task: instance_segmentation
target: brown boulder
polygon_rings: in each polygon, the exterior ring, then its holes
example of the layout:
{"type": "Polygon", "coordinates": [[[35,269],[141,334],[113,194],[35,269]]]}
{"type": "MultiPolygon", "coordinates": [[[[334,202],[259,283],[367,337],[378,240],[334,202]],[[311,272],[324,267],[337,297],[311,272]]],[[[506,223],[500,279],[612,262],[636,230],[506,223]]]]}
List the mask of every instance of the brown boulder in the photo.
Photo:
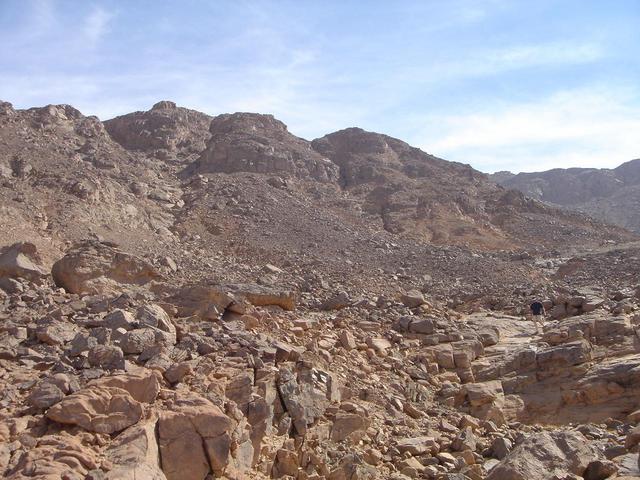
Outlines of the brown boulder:
{"type": "Polygon", "coordinates": [[[147,369],[141,368],[131,372],[118,375],[112,375],[103,377],[94,381],[89,384],[91,386],[116,387],[127,391],[135,401],[142,403],[154,403],[160,390],[159,372],[147,369]]]}
{"type": "Polygon", "coordinates": [[[366,429],[369,423],[365,417],[357,414],[337,414],[331,432],[331,440],[335,442],[342,442],[355,432],[362,431],[366,429]]]}
{"type": "Polygon", "coordinates": [[[587,362],[592,358],[591,350],[592,350],[590,343],[584,339],[577,341],[551,347],[538,351],[536,358],[537,365],[540,370],[551,370],[562,369],[587,362]]]}
{"type": "Polygon", "coordinates": [[[163,470],[168,480],[201,480],[211,473],[218,475],[222,474],[229,462],[230,458],[231,439],[230,432],[233,426],[232,420],[228,417],[216,406],[204,398],[194,395],[178,397],[168,410],[161,412],[159,418],[159,441],[163,470]]]}
{"type": "Polygon", "coordinates": [[[156,421],[141,424],[135,425],[129,428],[116,437],[105,453],[106,458],[115,466],[107,474],[105,480],[167,480],[160,467],[159,450],[155,435],[156,421]]]}
{"type": "Polygon", "coordinates": [[[131,397],[127,391],[117,387],[91,386],[66,397],[47,411],[45,416],[54,421],[65,424],[74,424],[92,432],[109,434],[120,431],[134,424],[140,420],[143,412],[142,405],[131,397]]]}
{"type": "Polygon", "coordinates": [[[139,257],[123,252],[112,244],[90,241],[85,241],[67,252],[65,256],[54,264],[52,270],[53,278],[56,284],[71,293],[97,294],[119,291],[121,284],[138,285],[144,285],[152,280],[159,279],[160,275],[151,264],[139,257]]]}
{"type": "Polygon", "coordinates": [[[39,256],[35,245],[28,242],[20,242],[4,248],[0,250],[0,277],[23,278],[35,282],[40,282],[48,275],[42,264],[42,260],[39,256]]]}
{"type": "Polygon", "coordinates": [[[223,290],[237,298],[245,301],[255,306],[278,306],[285,310],[291,311],[296,309],[296,292],[289,290],[283,290],[256,284],[228,284],[221,287],[223,290]]]}
{"type": "Polygon", "coordinates": [[[39,439],[34,447],[19,455],[16,462],[2,478],[9,480],[26,480],[30,479],[55,480],[59,479],[72,480],[84,480],[87,473],[98,467],[97,454],[82,444],[80,440],[64,432],[58,435],[48,435],[39,439]]]}
{"type": "Polygon", "coordinates": [[[589,444],[586,438],[578,432],[572,431],[556,431],[554,432],[542,432],[529,437],[511,451],[487,476],[487,480],[545,480],[557,475],[564,475],[568,473],[582,476],[590,463],[595,460],[605,459],[603,454],[589,444]]]}

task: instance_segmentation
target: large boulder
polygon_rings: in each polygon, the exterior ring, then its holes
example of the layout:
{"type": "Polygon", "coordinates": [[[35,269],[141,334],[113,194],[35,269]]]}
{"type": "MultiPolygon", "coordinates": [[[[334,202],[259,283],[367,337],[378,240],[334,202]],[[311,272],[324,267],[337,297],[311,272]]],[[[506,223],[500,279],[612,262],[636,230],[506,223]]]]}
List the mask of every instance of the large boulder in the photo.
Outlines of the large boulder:
{"type": "Polygon", "coordinates": [[[160,374],[155,371],[143,368],[140,368],[130,372],[118,375],[109,375],[93,381],[88,385],[93,386],[116,387],[124,390],[128,392],[135,401],[142,403],[153,403],[156,399],[160,390],[160,374]]]}
{"type": "Polygon", "coordinates": [[[211,284],[202,283],[198,284],[187,284],[176,290],[171,292],[168,300],[176,307],[178,316],[183,317],[196,316],[205,320],[214,320],[219,318],[222,313],[234,302],[234,298],[224,291],[216,284],[211,284]]]}
{"type": "Polygon", "coordinates": [[[323,414],[332,401],[338,401],[340,397],[337,381],[333,374],[315,369],[302,368],[297,373],[285,368],[279,370],[277,385],[280,396],[286,409],[293,421],[293,425],[297,434],[304,435],[309,427],[315,423],[323,414]]]}
{"type": "Polygon", "coordinates": [[[278,306],[285,310],[291,311],[295,309],[296,305],[296,295],[294,291],[270,287],[254,284],[228,284],[220,287],[225,291],[242,300],[256,306],[278,306]]]}
{"type": "Polygon", "coordinates": [[[492,469],[486,480],[546,480],[551,478],[555,475],[565,475],[569,473],[582,476],[591,461],[604,459],[603,454],[589,444],[588,440],[580,433],[575,431],[558,431],[554,432],[543,432],[530,436],[508,454],[505,459],[492,469]]]}
{"type": "Polygon", "coordinates": [[[196,316],[206,320],[214,320],[219,318],[227,309],[236,313],[244,313],[249,305],[260,306],[277,306],[285,310],[295,310],[297,297],[295,292],[291,290],[281,289],[254,284],[202,284],[189,284],[168,292],[168,301],[175,306],[179,317],[196,316]]]}
{"type": "Polygon", "coordinates": [[[116,437],[104,454],[114,467],[107,474],[105,480],[167,480],[160,467],[159,449],[155,434],[156,426],[156,421],[152,421],[135,425],[129,428],[116,437]]]}
{"type": "Polygon", "coordinates": [[[590,343],[585,340],[576,341],[543,349],[537,352],[536,359],[539,370],[552,370],[563,369],[590,361],[592,357],[592,349],[590,343]]]}
{"type": "Polygon", "coordinates": [[[210,474],[221,476],[230,461],[232,439],[230,434],[233,426],[232,420],[228,417],[216,406],[204,398],[194,395],[178,397],[168,409],[160,413],[158,432],[163,471],[168,480],[201,480],[210,474]]]}
{"type": "Polygon", "coordinates": [[[28,449],[22,453],[16,452],[16,460],[4,474],[2,478],[13,480],[39,479],[46,480],[60,479],[73,480],[84,480],[88,472],[98,468],[99,462],[98,455],[90,448],[84,445],[80,439],[72,435],[63,432],[57,435],[47,435],[38,439],[34,447],[28,449]]]}
{"type": "Polygon", "coordinates": [[[122,430],[138,422],[142,417],[143,412],[142,405],[131,396],[127,391],[117,387],[91,386],[66,397],[61,401],[50,408],[45,414],[48,418],[59,423],[77,425],[91,432],[111,434],[122,430]]]}
{"type": "Polygon", "coordinates": [[[47,276],[47,272],[42,265],[42,261],[34,244],[27,242],[20,242],[4,248],[0,250],[0,277],[23,278],[35,282],[40,282],[47,276]]]}
{"type": "Polygon", "coordinates": [[[336,415],[331,432],[331,440],[335,442],[341,442],[348,438],[351,435],[357,432],[363,432],[368,427],[369,423],[368,419],[360,415],[351,413],[340,413],[336,415]]]}
{"type": "Polygon", "coordinates": [[[109,293],[121,290],[121,285],[143,285],[155,279],[159,279],[160,275],[151,264],[139,257],[123,252],[113,244],[94,241],[86,241],[69,250],[63,258],[59,260],[53,265],[52,272],[53,278],[56,284],[71,293],[92,294],[109,293]]]}

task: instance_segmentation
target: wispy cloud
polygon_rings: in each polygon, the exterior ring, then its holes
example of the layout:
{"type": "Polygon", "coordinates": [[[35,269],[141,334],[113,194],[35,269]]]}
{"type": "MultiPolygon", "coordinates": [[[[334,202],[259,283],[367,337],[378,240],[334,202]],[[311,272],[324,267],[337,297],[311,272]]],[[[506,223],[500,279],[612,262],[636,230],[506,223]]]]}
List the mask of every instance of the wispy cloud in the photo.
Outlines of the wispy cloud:
{"type": "MultiPolygon", "coordinates": [[[[437,120],[437,133],[432,129],[420,142],[424,148],[446,158],[471,164],[487,172],[507,168],[526,171],[538,170],[560,166],[586,166],[603,165],[614,166],[622,162],[640,156],[640,136],[630,133],[640,131],[640,106],[632,101],[633,94],[611,89],[594,87],[558,93],[534,102],[501,106],[492,111],[440,117],[437,120]]],[[[429,125],[435,124],[435,118],[425,122],[429,125]]]]}
{"type": "Polygon", "coordinates": [[[86,40],[92,44],[95,44],[108,32],[109,24],[115,16],[113,13],[107,11],[101,7],[97,6],[92,9],[92,10],[85,18],[82,31],[86,40]]]}
{"type": "Polygon", "coordinates": [[[605,54],[604,50],[598,43],[585,43],[577,41],[567,41],[563,42],[554,42],[514,45],[498,49],[476,49],[465,57],[451,61],[441,62],[433,68],[438,72],[437,80],[466,78],[476,76],[495,75],[511,71],[536,67],[553,67],[586,64],[594,62],[603,58],[605,54]]]}

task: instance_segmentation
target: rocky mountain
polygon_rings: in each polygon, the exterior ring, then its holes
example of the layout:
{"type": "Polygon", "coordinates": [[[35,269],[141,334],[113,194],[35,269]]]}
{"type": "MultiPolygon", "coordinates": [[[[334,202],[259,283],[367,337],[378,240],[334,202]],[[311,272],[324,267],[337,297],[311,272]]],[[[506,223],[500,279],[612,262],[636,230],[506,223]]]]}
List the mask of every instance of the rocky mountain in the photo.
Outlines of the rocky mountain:
{"type": "Polygon", "coordinates": [[[529,197],[563,208],[584,213],[602,221],[620,226],[636,232],[640,232],[640,158],[625,163],[614,169],[575,168],[567,169],[555,169],[543,172],[511,174],[510,172],[500,172],[490,175],[491,179],[503,186],[519,190],[529,197]]]}
{"type": "Polygon", "coordinates": [[[125,148],[129,150],[137,150],[152,154],[159,155],[163,160],[191,158],[188,155],[196,155],[204,149],[210,136],[209,129],[212,117],[197,111],[179,107],[173,102],[167,101],[159,101],[148,112],[136,112],[111,119],[104,122],[105,127],[111,137],[125,148]]]}
{"type": "Polygon", "coordinates": [[[309,142],[291,134],[283,123],[268,115],[237,113],[213,117],[163,101],[149,109],[102,122],[63,104],[17,111],[8,103],[0,103],[0,473],[5,479],[174,480],[292,478],[303,480],[396,479],[520,480],[638,478],[639,363],[640,247],[635,234],[551,206],[495,184],[469,166],[445,161],[385,135],[350,128],[309,142]],[[540,335],[524,315],[534,298],[544,302],[549,319],[540,335]]]}

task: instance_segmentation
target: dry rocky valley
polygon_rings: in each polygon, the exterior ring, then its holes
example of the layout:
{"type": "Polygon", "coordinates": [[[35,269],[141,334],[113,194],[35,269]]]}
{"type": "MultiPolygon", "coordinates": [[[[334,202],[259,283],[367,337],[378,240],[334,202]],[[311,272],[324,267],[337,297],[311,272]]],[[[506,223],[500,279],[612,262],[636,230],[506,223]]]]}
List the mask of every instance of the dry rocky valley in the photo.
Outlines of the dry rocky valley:
{"type": "Polygon", "coordinates": [[[640,238],[630,230],[550,205],[500,185],[469,166],[443,160],[386,135],[350,128],[310,141],[297,137],[271,115],[240,113],[211,116],[161,100],[149,110],[102,121],[63,104],[20,110],[0,101],[0,476],[13,480],[175,480],[236,479],[357,480],[371,479],[492,480],[595,480],[640,478],[640,238]],[[529,318],[529,305],[538,298],[547,308],[546,324],[539,334],[529,318]]]}

